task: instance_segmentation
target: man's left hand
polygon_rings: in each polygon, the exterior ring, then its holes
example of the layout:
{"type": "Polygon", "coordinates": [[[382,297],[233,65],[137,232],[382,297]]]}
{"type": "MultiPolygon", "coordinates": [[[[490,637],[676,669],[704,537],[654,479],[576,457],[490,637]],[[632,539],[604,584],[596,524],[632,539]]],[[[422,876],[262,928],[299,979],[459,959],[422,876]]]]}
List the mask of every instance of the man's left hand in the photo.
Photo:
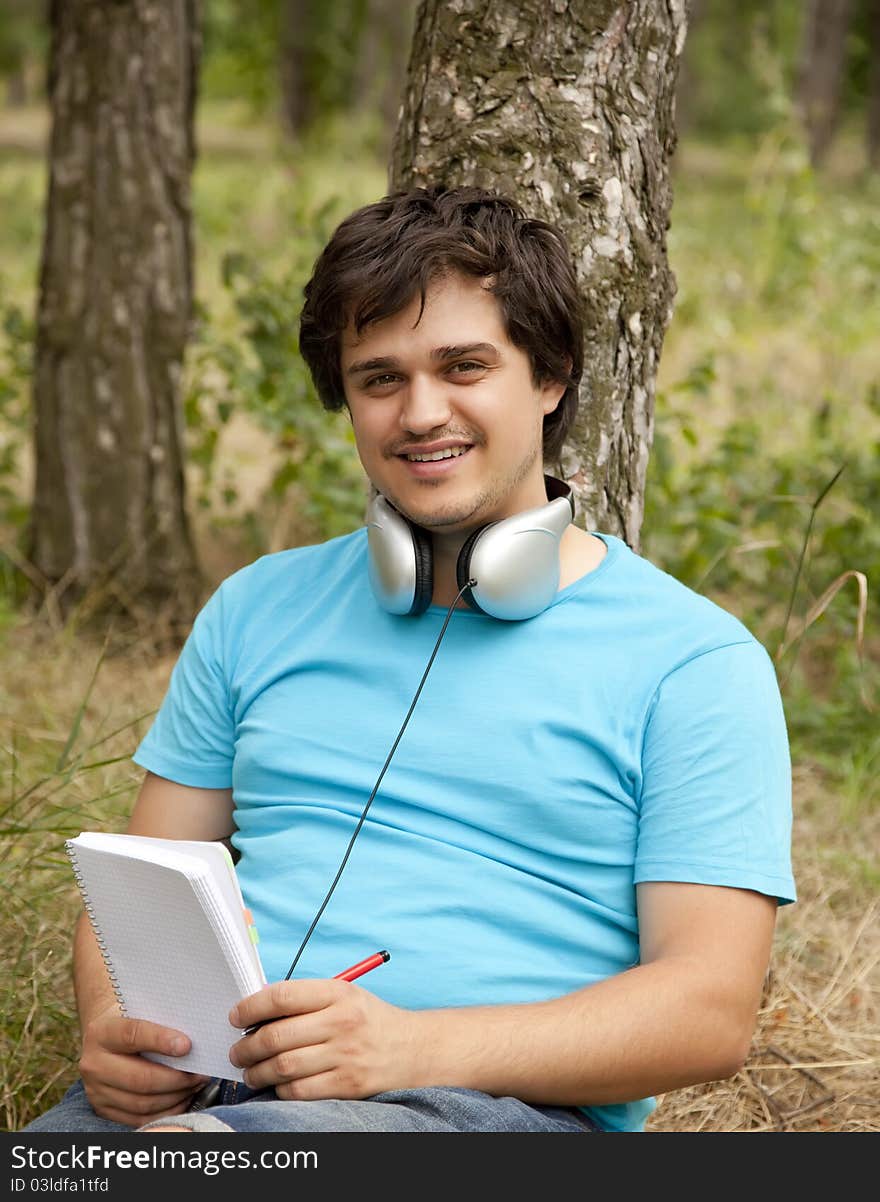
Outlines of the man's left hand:
{"type": "Polygon", "coordinates": [[[360,1099],[391,1090],[419,1086],[415,1071],[420,1061],[420,1026],[417,1013],[395,1007],[351,982],[331,978],[275,982],[240,1002],[230,1014],[230,1022],[243,1030],[263,1021],[265,1025],[231,1046],[230,1061],[245,1070],[245,1083],[254,1090],[273,1086],[280,1100],[360,1099]]]}

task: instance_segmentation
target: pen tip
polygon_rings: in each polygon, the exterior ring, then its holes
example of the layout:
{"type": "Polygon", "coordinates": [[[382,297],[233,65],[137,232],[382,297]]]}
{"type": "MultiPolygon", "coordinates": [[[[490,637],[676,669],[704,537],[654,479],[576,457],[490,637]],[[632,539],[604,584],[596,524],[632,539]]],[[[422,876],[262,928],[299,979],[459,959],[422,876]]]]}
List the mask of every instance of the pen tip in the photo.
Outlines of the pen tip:
{"type": "Polygon", "coordinates": [[[384,950],[379,953],[382,957],[384,962],[388,962],[390,959],[390,953],[386,950],[384,950]]]}

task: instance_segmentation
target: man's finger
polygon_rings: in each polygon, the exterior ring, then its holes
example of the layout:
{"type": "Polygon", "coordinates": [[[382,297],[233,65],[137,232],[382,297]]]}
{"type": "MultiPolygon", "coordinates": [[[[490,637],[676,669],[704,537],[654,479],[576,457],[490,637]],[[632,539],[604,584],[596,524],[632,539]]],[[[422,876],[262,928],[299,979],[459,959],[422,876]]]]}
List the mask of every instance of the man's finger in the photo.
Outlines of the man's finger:
{"type": "Polygon", "coordinates": [[[327,1073],[336,1068],[339,1057],[330,1045],[320,1044],[286,1049],[270,1059],[262,1059],[246,1068],[246,1085],[251,1089],[262,1089],[267,1087],[327,1073]]]}
{"type": "Polygon", "coordinates": [[[100,1053],[87,1053],[81,1058],[79,1068],[84,1081],[99,1083],[130,1094],[155,1094],[199,1088],[210,1079],[200,1074],[193,1074],[149,1061],[141,1056],[119,1055],[106,1052],[100,1053]]]}
{"type": "Polygon", "coordinates": [[[230,1062],[238,1067],[247,1068],[258,1063],[277,1056],[282,1053],[322,1045],[328,1038],[327,1026],[321,1011],[278,1019],[267,1023],[234,1044],[230,1049],[230,1062]]]}
{"type": "Polygon", "coordinates": [[[312,979],[299,981],[278,981],[242,1000],[230,1011],[229,1020],[233,1026],[244,1029],[266,1020],[308,1013],[327,1007],[340,998],[346,990],[358,987],[349,982],[333,979],[312,979]]]}
{"type": "Polygon", "coordinates": [[[91,1105],[129,1114],[138,1121],[143,1122],[189,1103],[195,1089],[177,1090],[154,1094],[135,1094],[106,1085],[97,1094],[91,1105]]]}
{"type": "Polygon", "coordinates": [[[108,1023],[101,1037],[101,1043],[109,1051],[125,1054],[135,1054],[148,1051],[174,1056],[184,1055],[190,1050],[191,1042],[187,1036],[181,1032],[152,1023],[145,1020],[118,1018],[108,1023]]]}

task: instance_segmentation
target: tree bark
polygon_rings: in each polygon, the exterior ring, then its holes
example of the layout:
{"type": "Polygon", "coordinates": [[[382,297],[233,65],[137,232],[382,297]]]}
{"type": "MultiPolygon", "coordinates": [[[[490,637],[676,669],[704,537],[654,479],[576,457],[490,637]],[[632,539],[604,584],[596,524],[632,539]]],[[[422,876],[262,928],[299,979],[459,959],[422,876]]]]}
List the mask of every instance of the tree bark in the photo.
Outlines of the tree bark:
{"type": "Polygon", "coordinates": [[[179,393],[183,355],[191,317],[192,275],[190,183],[194,154],[193,121],[199,49],[196,0],[52,0],[49,87],[53,121],[49,157],[50,176],[39,295],[34,386],[36,471],[30,554],[34,566],[55,589],[64,612],[88,595],[88,612],[120,609],[154,618],[159,608],[184,627],[198,602],[199,576],[184,502],[183,439],[179,393]]]}
{"type": "Polygon", "coordinates": [[[547,465],[571,483],[578,501],[579,524],[619,535],[638,550],[644,507],[644,484],[652,436],[655,377],[675,288],[665,249],[671,199],[668,162],[674,147],[674,87],[686,30],[685,0],[424,0],[418,11],[402,116],[395,141],[390,182],[394,188],[440,182],[494,187],[520,201],[530,215],[557,223],[569,238],[586,306],[585,366],[578,417],[559,464],[547,465]]]}
{"type": "Polygon", "coordinates": [[[807,134],[811,163],[817,168],[824,159],[838,124],[846,40],[851,18],[852,0],[811,0],[806,19],[797,93],[799,107],[807,134]]]}

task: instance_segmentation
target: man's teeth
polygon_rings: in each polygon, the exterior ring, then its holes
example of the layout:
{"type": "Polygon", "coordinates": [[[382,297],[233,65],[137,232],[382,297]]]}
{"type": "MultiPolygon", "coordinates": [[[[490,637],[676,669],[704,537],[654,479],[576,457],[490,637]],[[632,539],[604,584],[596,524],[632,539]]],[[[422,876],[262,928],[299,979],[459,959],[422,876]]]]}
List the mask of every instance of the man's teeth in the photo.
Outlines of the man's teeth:
{"type": "Polygon", "coordinates": [[[406,457],[409,461],[435,461],[462,455],[470,448],[467,447],[457,447],[426,454],[407,454],[406,457]]]}

